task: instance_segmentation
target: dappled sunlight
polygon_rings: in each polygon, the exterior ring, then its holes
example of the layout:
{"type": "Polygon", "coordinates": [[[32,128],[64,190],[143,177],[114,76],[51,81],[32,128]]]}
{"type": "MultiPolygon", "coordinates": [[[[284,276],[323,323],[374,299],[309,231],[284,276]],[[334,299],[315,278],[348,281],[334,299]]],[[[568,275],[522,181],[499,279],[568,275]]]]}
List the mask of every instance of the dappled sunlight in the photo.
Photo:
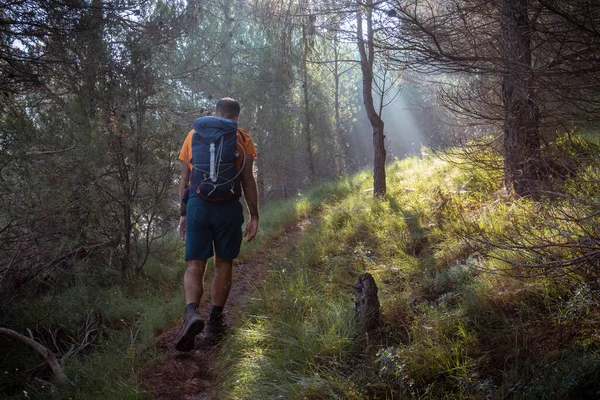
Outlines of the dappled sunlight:
{"type": "Polygon", "coordinates": [[[595,399],[600,393],[600,101],[600,1],[501,0],[348,1],[16,0],[3,2],[0,12],[0,358],[0,398],[139,399],[425,399],[595,399]],[[223,341],[210,340],[227,325],[223,341]]]}
{"type": "MultiPolygon", "coordinates": [[[[418,393],[438,381],[435,393],[464,392],[472,396],[486,396],[505,390],[492,383],[502,379],[503,371],[493,366],[526,350],[528,368],[537,368],[536,359],[552,359],[559,345],[525,323],[524,317],[551,332],[571,337],[572,322],[556,323],[581,314],[561,308],[561,298],[573,296],[570,289],[541,280],[524,281],[503,275],[489,274],[508,266],[506,260],[522,256],[509,249],[480,254],[474,234],[506,234],[514,226],[527,226],[533,234],[522,236],[522,244],[530,246],[545,237],[549,238],[567,230],[576,236],[581,230],[571,228],[567,222],[551,227],[537,217],[541,209],[539,200],[525,199],[509,202],[496,196],[497,184],[486,183],[490,176],[488,172],[474,168],[458,169],[451,161],[430,157],[424,160],[413,157],[389,165],[388,193],[384,199],[375,198],[363,188],[343,199],[323,206],[319,211],[319,223],[308,226],[294,254],[282,268],[271,295],[264,299],[273,337],[263,339],[270,343],[269,357],[291,359],[291,363],[279,363],[280,393],[296,389],[322,399],[329,387],[336,387],[340,374],[367,359],[378,374],[365,373],[359,377],[364,385],[375,384],[405,395],[418,393]],[[372,341],[359,357],[353,353],[357,338],[353,326],[351,288],[357,276],[364,271],[370,272],[377,282],[385,326],[381,328],[384,342],[372,341]]],[[[593,304],[592,295],[582,293],[572,304],[593,304]]],[[[349,386],[339,392],[350,398],[353,393],[349,386]]],[[[577,342],[568,342],[576,348],[577,342]]]]}

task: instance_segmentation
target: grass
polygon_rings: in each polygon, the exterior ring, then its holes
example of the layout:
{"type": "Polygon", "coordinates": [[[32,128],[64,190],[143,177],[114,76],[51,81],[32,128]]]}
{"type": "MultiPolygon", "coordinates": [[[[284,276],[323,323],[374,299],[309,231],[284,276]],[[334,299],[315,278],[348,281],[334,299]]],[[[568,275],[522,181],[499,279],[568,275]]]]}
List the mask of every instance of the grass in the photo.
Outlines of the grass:
{"type": "MultiPolygon", "coordinates": [[[[600,316],[600,300],[593,282],[586,282],[589,276],[578,274],[537,274],[540,270],[513,266],[542,261],[555,254],[564,258],[577,251],[576,247],[557,249],[569,239],[575,244],[585,234],[592,237],[597,218],[579,224],[557,218],[556,210],[590,213],[592,201],[600,192],[589,182],[576,203],[554,198],[513,200],[502,195],[500,173],[476,168],[457,168],[458,159],[427,157],[406,159],[388,166],[388,195],[383,199],[374,199],[366,181],[348,196],[321,208],[320,224],[314,224],[286,260],[274,266],[265,283],[246,308],[246,323],[225,345],[221,370],[224,379],[218,398],[237,399],[383,399],[576,398],[593,397],[600,389],[600,340],[596,333],[600,316]],[[353,324],[353,284],[364,271],[373,274],[378,285],[384,323],[379,332],[365,336],[353,324]],[[558,236],[564,239],[542,255],[508,248],[486,248],[478,238],[519,238],[520,243],[535,246],[558,236]],[[512,276],[497,273],[509,267],[512,276]]],[[[598,179],[598,164],[577,168],[584,177],[598,179]]],[[[565,193],[576,183],[569,179],[554,182],[565,193]]]]}
{"type": "Polygon", "coordinates": [[[246,246],[242,246],[242,251],[240,255],[240,260],[250,257],[258,251],[267,241],[283,232],[285,228],[294,223],[315,214],[322,207],[327,204],[334,203],[348,196],[365,185],[370,178],[368,173],[362,173],[350,178],[345,178],[339,181],[333,182],[324,182],[296,198],[271,202],[261,209],[260,216],[259,232],[255,240],[246,246]]]}
{"type": "MultiPolygon", "coordinates": [[[[133,399],[146,397],[138,375],[139,371],[159,362],[161,358],[154,346],[158,334],[180,317],[184,304],[181,282],[184,270],[183,249],[178,238],[174,235],[164,239],[157,247],[168,250],[151,257],[142,275],[131,277],[123,284],[117,271],[89,263],[80,265],[75,271],[58,275],[42,294],[35,295],[15,305],[10,311],[0,317],[0,325],[24,332],[27,327],[38,340],[58,353],[68,352],[68,346],[62,343],[82,338],[82,328],[88,316],[98,323],[97,337],[93,345],[65,360],[65,371],[76,386],[59,387],[58,395],[62,398],[133,399]]],[[[325,182],[295,199],[267,204],[261,211],[260,230],[256,240],[241,249],[240,260],[250,257],[270,239],[279,234],[290,224],[312,215],[325,204],[339,201],[353,192],[369,178],[367,173],[337,182],[325,182]]],[[[25,390],[31,398],[53,398],[54,396],[32,385],[32,377],[53,380],[48,369],[39,357],[30,349],[0,337],[1,370],[0,375],[0,398],[22,398],[25,390]]],[[[332,332],[337,332],[342,327],[331,327],[332,332]]]]}
{"type": "MultiPolygon", "coordinates": [[[[600,300],[594,268],[561,266],[534,268],[550,261],[575,259],[598,239],[599,164],[592,160],[597,143],[575,136],[561,139],[566,152],[548,156],[557,171],[567,174],[554,180],[554,190],[567,195],[533,199],[510,199],[503,194],[501,173],[466,165],[458,156],[411,158],[391,164],[387,170],[388,194],[382,199],[373,198],[369,173],[322,185],[295,199],[272,203],[262,209],[259,237],[243,249],[242,260],[252,257],[266,242],[296,221],[316,216],[290,254],[273,264],[263,284],[246,304],[242,325],[222,347],[220,371],[224,380],[219,388],[218,399],[469,399],[492,398],[521,399],[594,398],[600,389],[600,300]],[[365,334],[355,325],[353,285],[363,272],[372,273],[378,285],[383,324],[377,332],[365,334]]],[[[184,267],[180,250],[151,260],[143,277],[136,277],[120,286],[114,273],[85,266],[54,284],[55,291],[16,307],[10,315],[0,317],[0,323],[29,327],[42,339],[46,328],[75,334],[90,310],[102,317],[99,340],[92,347],[67,360],[67,374],[78,383],[76,389],[62,388],[61,396],[79,398],[144,398],[136,371],[160,361],[160,355],[152,350],[156,335],[179,316],[183,303],[180,282],[184,267]]],[[[10,398],[22,397],[24,389],[42,399],[43,395],[30,385],[31,375],[49,378],[44,366],[30,370],[41,361],[12,343],[0,342],[3,365],[10,366],[0,378],[0,392],[10,398]]]]}
{"type": "MultiPolygon", "coordinates": [[[[24,301],[14,307],[9,314],[2,316],[2,326],[11,326],[19,332],[29,328],[36,339],[57,353],[67,353],[71,343],[83,341],[85,321],[91,321],[98,329],[92,329],[93,344],[65,361],[65,372],[75,385],[59,387],[59,392],[63,397],[86,398],[142,398],[142,390],[136,380],[135,371],[159,361],[159,355],[152,349],[156,334],[166,327],[180,311],[183,298],[175,289],[182,272],[180,264],[165,262],[170,260],[153,258],[146,269],[146,275],[134,277],[121,285],[117,271],[91,269],[82,266],[74,272],[60,274],[60,280],[53,285],[52,289],[24,301]]],[[[7,398],[23,396],[23,390],[36,398],[53,397],[31,385],[30,375],[53,380],[41,360],[29,348],[2,341],[0,345],[10,355],[3,364],[12,368],[9,374],[5,372],[1,384],[2,392],[7,398]],[[29,369],[33,366],[38,365],[34,370],[29,369]]]]}

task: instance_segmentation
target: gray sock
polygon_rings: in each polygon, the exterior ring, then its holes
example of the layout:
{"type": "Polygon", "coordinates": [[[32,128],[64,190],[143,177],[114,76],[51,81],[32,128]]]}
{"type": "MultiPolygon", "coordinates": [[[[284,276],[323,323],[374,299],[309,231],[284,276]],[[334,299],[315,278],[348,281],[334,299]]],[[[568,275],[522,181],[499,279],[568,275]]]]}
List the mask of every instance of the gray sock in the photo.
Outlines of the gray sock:
{"type": "Polygon", "coordinates": [[[196,312],[199,304],[197,303],[189,303],[186,310],[188,313],[195,312],[196,312]]]}

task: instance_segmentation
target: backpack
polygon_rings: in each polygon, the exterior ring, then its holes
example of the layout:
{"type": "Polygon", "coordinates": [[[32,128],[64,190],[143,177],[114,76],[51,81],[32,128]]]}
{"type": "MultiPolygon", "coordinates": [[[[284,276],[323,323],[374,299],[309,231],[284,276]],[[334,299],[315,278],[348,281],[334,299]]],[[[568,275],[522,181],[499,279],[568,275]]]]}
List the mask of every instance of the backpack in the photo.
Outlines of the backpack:
{"type": "Polygon", "coordinates": [[[190,194],[195,193],[203,199],[216,202],[229,200],[233,197],[239,198],[241,194],[240,181],[239,176],[243,167],[238,170],[238,161],[241,156],[245,162],[244,148],[238,143],[237,136],[238,130],[236,121],[210,116],[197,118],[194,123],[194,132],[192,138],[192,158],[191,163],[193,167],[190,179],[190,194]]]}

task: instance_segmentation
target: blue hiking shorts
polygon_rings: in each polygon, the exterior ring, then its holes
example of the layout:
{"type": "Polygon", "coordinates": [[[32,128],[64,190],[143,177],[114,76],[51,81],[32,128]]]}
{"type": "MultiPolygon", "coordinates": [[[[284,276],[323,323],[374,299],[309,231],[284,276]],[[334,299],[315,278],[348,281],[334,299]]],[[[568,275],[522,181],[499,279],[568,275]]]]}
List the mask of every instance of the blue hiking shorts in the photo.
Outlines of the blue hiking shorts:
{"type": "Polygon", "coordinates": [[[242,238],[242,225],[244,221],[242,204],[238,199],[222,203],[210,202],[198,197],[193,197],[188,200],[187,206],[186,229],[186,260],[208,260],[215,252],[221,259],[235,259],[239,254],[242,238]]]}

